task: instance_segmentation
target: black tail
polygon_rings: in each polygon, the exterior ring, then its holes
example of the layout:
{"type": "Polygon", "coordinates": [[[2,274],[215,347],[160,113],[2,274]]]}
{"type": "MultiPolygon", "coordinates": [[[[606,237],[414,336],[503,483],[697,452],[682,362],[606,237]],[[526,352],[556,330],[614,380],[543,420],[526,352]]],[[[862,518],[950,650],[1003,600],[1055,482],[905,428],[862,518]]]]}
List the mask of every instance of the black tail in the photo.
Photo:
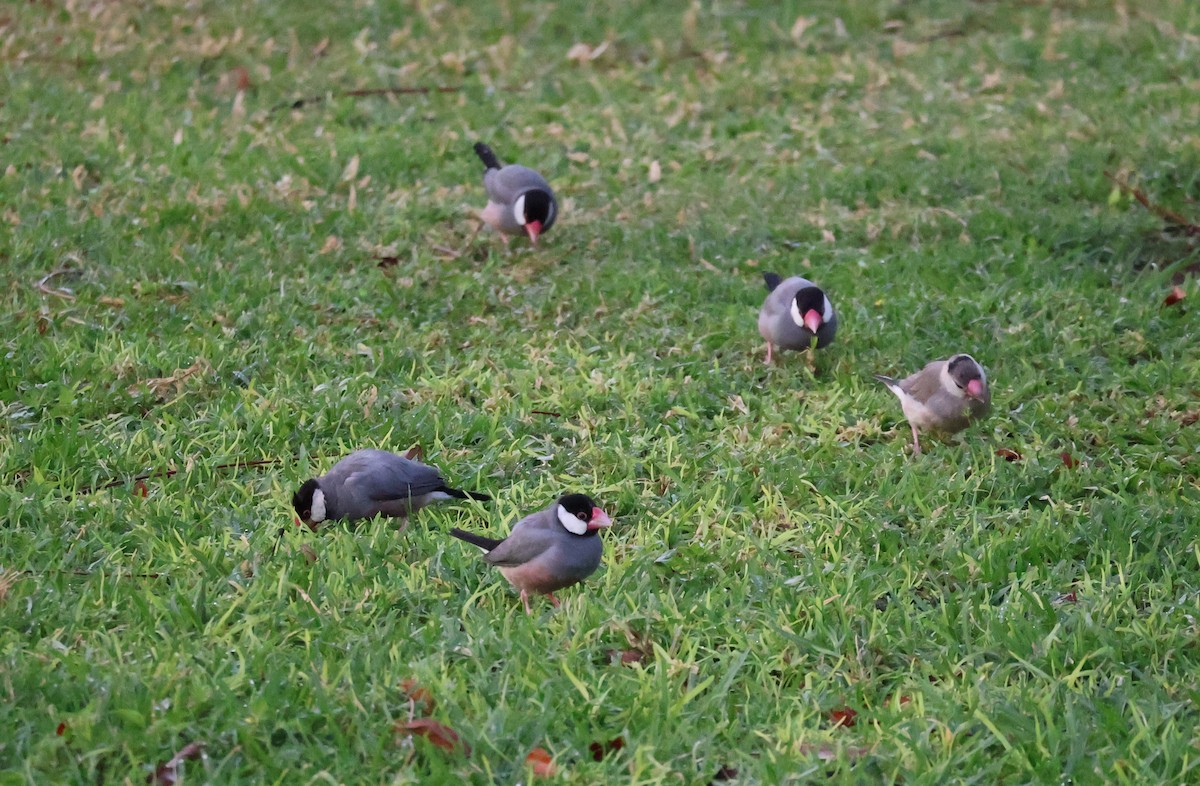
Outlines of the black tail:
{"type": "Polygon", "coordinates": [[[783,279],[777,274],[769,272],[764,272],[763,275],[764,280],[769,291],[774,291],[779,286],[783,279]]]}
{"type": "Polygon", "coordinates": [[[489,552],[493,550],[503,542],[502,539],[495,539],[473,534],[457,528],[452,528],[449,533],[454,537],[481,548],[485,551],[489,552]]]}
{"type": "Polygon", "coordinates": [[[483,502],[487,502],[493,500],[490,496],[482,493],[455,489],[444,485],[436,490],[458,499],[469,499],[483,502]]]}
{"type": "Polygon", "coordinates": [[[484,164],[487,169],[497,169],[501,168],[500,163],[496,156],[489,146],[481,142],[477,142],[474,146],[474,150],[484,164]]]}

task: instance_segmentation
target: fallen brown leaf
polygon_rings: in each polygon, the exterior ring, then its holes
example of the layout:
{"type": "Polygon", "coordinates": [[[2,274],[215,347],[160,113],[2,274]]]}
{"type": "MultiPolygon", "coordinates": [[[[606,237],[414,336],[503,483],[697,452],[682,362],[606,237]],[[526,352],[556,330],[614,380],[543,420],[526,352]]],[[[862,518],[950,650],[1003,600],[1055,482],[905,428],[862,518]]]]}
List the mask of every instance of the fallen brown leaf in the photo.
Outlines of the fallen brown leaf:
{"type": "Polygon", "coordinates": [[[718,782],[727,781],[731,780],[737,777],[738,773],[737,769],[724,764],[713,777],[710,782],[709,786],[718,782]]]}
{"type": "Polygon", "coordinates": [[[457,732],[445,725],[428,718],[419,718],[404,722],[398,722],[395,727],[397,732],[410,737],[414,735],[422,737],[429,741],[433,745],[449,752],[461,752],[465,755],[470,755],[470,747],[462,741],[457,732]]]}
{"type": "Polygon", "coordinates": [[[592,754],[593,760],[598,762],[603,760],[607,754],[621,750],[625,743],[622,737],[617,737],[603,744],[599,742],[592,742],[589,746],[589,750],[592,754]]]}
{"type": "Polygon", "coordinates": [[[526,764],[529,765],[534,775],[541,777],[554,777],[557,773],[557,769],[553,763],[551,755],[544,749],[539,747],[532,750],[526,757],[526,764]]]}
{"type": "Polygon", "coordinates": [[[1079,463],[1078,460],[1073,457],[1071,453],[1067,452],[1062,452],[1060,455],[1062,462],[1068,469],[1073,469],[1077,467],[1079,463]]]}
{"type": "Polygon", "coordinates": [[[400,683],[400,688],[414,705],[419,704],[423,705],[425,713],[432,712],[436,703],[430,691],[411,678],[405,678],[400,683]]]}
{"type": "Polygon", "coordinates": [[[847,707],[842,707],[830,711],[829,718],[833,723],[833,727],[844,727],[848,728],[856,725],[857,711],[847,707]]]}
{"type": "Polygon", "coordinates": [[[1176,305],[1186,297],[1186,292],[1183,287],[1176,285],[1163,301],[1163,306],[1168,307],[1176,305]]]}
{"type": "Polygon", "coordinates": [[[619,662],[622,665],[628,665],[642,663],[647,660],[647,655],[644,651],[626,649],[620,650],[611,648],[608,652],[609,658],[611,663],[615,664],[619,662]]]}
{"type": "Polygon", "coordinates": [[[1006,461],[1013,462],[1021,461],[1023,457],[1019,452],[1006,448],[1000,448],[994,453],[998,456],[1005,459],[1006,461]]]}
{"type": "Polygon", "coordinates": [[[146,779],[146,784],[157,784],[161,786],[174,786],[179,780],[179,766],[185,761],[199,758],[204,748],[204,742],[192,742],[181,749],[169,760],[159,765],[146,779]]]}

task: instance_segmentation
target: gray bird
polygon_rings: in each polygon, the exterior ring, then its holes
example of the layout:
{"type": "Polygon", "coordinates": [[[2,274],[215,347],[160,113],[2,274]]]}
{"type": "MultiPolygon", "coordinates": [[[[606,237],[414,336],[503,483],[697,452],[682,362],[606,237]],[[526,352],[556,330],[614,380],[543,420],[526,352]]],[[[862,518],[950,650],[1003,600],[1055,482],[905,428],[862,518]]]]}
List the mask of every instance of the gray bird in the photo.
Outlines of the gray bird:
{"type": "Polygon", "coordinates": [[[882,382],[899,398],[904,414],[912,429],[914,444],[914,454],[921,454],[918,431],[930,430],[951,434],[961,431],[973,421],[986,415],[990,407],[990,392],[985,371],[974,358],[966,354],[958,354],[946,359],[930,362],[920,371],[900,381],[881,375],[874,376],[882,382]]]}
{"type": "Polygon", "coordinates": [[[293,496],[293,505],[298,516],[313,529],[323,521],[368,519],[380,514],[393,517],[405,517],[435,501],[450,499],[491,500],[488,495],[456,489],[448,486],[437,468],[381,450],[365,449],[352,453],[335,464],[324,476],[307,480],[293,496]]]}
{"type": "Polygon", "coordinates": [[[507,245],[509,235],[526,234],[535,246],[539,236],[551,228],[557,218],[557,203],[553,192],[547,182],[538,172],[523,166],[512,164],[502,166],[490,147],[483,143],[475,143],[474,150],[485,165],[484,184],[489,200],[481,215],[482,221],[501,233],[502,238],[507,245]]]}
{"type": "Polygon", "coordinates": [[[527,614],[531,612],[528,597],[530,591],[545,594],[555,606],[559,604],[552,592],[580,582],[596,570],[601,561],[602,547],[599,530],[611,526],[612,519],[585,494],[569,494],[561,497],[546,508],[518,521],[506,539],[493,539],[477,535],[455,528],[449,532],[452,536],[484,549],[486,561],[498,567],[506,579],[518,590],[527,614]]]}
{"type": "Polygon", "coordinates": [[[807,279],[795,276],[784,279],[773,273],[763,273],[769,293],[760,311],[758,323],[759,331],[767,343],[766,363],[771,365],[774,346],[791,350],[806,350],[815,342],[816,348],[824,348],[833,341],[837,330],[837,316],[829,299],[819,287],[807,279]]]}

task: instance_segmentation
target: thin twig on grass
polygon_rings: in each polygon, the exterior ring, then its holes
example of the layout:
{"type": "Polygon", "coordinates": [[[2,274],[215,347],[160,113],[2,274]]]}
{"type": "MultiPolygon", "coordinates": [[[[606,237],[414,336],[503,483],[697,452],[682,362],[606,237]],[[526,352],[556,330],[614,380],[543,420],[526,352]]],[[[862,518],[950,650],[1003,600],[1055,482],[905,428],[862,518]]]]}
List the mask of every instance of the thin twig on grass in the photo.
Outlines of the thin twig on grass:
{"type": "Polygon", "coordinates": [[[77,274],[78,272],[75,268],[65,267],[60,267],[48,273],[39,280],[35,286],[38,291],[44,294],[60,298],[64,300],[73,302],[77,299],[69,290],[61,289],[56,289],[48,285],[49,281],[57,276],[69,274],[77,274]]]}
{"type": "Polygon", "coordinates": [[[323,102],[329,99],[336,99],[346,97],[364,97],[406,95],[420,95],[432,93],[439,93],[443,94],[461,92],[462,86],[426,86],[424,87],[406,87],[384,88],[358,89],[303,98],[277,105],[271,111],[278,111],[284,109],[291,109],[295,110],[323,102]]]}
{"type": "MultiPolygon", "coordinates": [[[[171,477],[179,473],[180,469],[167,469],[148,472],[128,479],[116,479],[101,484],[76,491],[74,496],[81,496],[131,483],[154,479],[171,477]]],[[[240,461],[216,465],[213,470],[239,469],[271,466],[281,462],[282,458],[271,458],[258,460],[240,461]]]]}
{"type": "Polygon", "coordinates": [[[1130,195],[1149,211],[1160,218],[1167,224],[1178,228],[1186,234],[1195,237],[1200,237],[1200,225],[1188,219],[1180,213],[1152,202],[1142,189],[1129,185],[1123,178],[1119,178],[1104,170],[1104,175],[1120,189],[1130,195]]]}

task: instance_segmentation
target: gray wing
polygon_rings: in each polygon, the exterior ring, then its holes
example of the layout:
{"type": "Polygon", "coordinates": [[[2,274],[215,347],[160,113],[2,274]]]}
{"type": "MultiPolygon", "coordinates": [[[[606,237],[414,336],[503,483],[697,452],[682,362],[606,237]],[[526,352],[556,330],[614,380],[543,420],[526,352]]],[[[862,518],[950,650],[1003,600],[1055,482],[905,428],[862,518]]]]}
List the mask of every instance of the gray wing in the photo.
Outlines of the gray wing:
{"type": "Polygon", "coordinates": [[[941,390],[941,373],[947,362],[946,360],[937,360],[929,363],[920,371],[913,374],[899,382],[899,387],[917,401],[924,404],[934,398],[941,390]]]}
{"type": "Polygon", "coordinates": [[[494,549],[486,554],[484,558],[491,564],[503,567],[515,567],[527,563],[555,547],[563,537],[570,536],[555,519],[552,507],[526,517],[516,524],[508,537],[494,549]]]}
{"type": "Polygon", "coordinates": [[[385,451],[377,450],[362,450],[348,456],[332,468],[323,481],[337,483],[339,487],[338,496],[347,502],[352,499],[357,503],[402,500],[427,494],[444,487],[445,483],[438,469],[385,451]]]}
{"type": "Polygon", "coordinates": [[[484,185],[490,200],[505,205],[512,205],[520,194],[531,189],[540,189],[552,193],[547,181],[537,172],[526,167],[514,164],[506,166],[498,170],[488,170],[484,176],[484,185]]]}

